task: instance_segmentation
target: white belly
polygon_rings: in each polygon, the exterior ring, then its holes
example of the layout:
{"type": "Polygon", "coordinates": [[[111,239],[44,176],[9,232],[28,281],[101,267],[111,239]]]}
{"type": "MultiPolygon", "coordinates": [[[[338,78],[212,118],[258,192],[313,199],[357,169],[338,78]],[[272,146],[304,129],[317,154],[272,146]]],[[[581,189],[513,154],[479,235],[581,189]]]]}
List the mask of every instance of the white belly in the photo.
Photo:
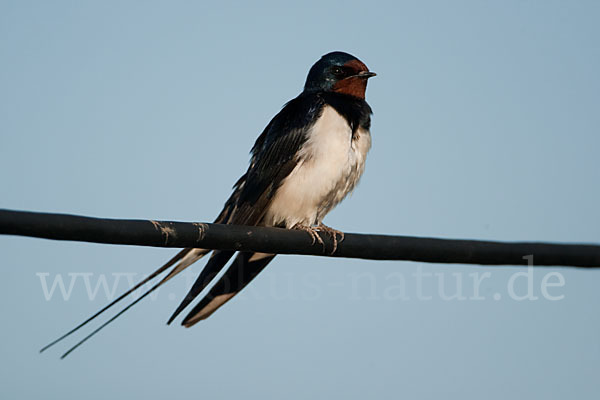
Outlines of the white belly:
{"type": "Polygon", "coordinates": [[[364,170],[366,156],[371,144],[370,132],[359,128],[353,140],[351,129],[347,121],[330,106],[325,106],[321,116],[313,127],[308,139],[300,153],[300,162],[285,180],[277,191],[265,215],[263,223],[268,226],[284,224],[288,229],[297,224],[311,225],[320,223],[326,214],[349,193],[353,190],[364,170]]]}

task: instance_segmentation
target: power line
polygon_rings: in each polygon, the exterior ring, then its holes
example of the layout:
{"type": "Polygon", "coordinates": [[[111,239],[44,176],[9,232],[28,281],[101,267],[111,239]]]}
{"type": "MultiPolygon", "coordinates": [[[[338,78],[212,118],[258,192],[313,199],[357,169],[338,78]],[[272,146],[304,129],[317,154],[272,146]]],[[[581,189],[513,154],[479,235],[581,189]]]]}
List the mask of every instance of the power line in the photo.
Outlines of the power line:
{"type": "Polygon", "coordinates": [[[64,240],[111,244],[182,248],[187,247],[262,252],[267,253],[327,256],[379,260],[402,260],[422,262],[492,265],[528,265],[525,256],[533,255],[534,266],[562,266],[600,268],[600,245],[584,244],[564,244],[529,242],[504,242],[431,238],[347,233],[334,254],[330,254],[333,244],[328,235],[321,235],[326,248],[312,240],[306,232],[276,228],[239,226],[216,224],[144,220],[105,219],[63,214],[43,213],[0,209],[0,234],[25,236],[58,240],[64,240]]]}

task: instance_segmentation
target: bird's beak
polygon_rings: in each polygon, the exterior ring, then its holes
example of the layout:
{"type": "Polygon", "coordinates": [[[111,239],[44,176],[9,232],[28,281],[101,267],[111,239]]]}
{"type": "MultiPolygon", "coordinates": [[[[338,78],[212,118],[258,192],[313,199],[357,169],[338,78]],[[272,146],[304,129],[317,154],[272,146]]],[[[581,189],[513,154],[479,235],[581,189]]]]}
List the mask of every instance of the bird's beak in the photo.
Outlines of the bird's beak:
{"type": "Polygon", "coordinates": [[[367,71],[362,71],[355,75],[361,78],[367,79],[373,77],[377,75],[375,72],[367,71]]]}

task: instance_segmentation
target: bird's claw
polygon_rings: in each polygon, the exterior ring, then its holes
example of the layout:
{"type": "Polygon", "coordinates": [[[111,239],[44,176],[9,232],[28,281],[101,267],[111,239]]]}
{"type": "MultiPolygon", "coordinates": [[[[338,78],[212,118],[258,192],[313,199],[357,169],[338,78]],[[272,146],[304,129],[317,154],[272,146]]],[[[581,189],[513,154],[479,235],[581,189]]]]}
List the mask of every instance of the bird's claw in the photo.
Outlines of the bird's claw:
{"type": "Polygon", "coordinates": [[[313,245],[317,242],[323,246],[323,250],[325,251],[326,247],[324,242],[318,232],[323,232],[329,235],[333,242],[333,246],[332,250],[330,254],[334,254],[336,252],[338,244],[343,241],[345,237],[344,233],[340,231],[325,225],[322,223],[316,226],[310,226],[299,224],[295,225],[292,229],[301,230],[307,232],[311,236],[312,242],[311,244],[313,245]],[[339,241],[337,236],[339,235],[339,241]]]}
{"type": "Polygon", "coordinates": [[[317,227],[313,227],[301,224],[296,224],[292,229],[304,231],[308,233],[311,237],[312,240],[311,245],[313,245],[317,242],[321,244],[325,250],[325,246],[324,242],[318,233],[317,227]]]}
{"type": "Polygon", "coordinates": [[[333,242],[333,246],[332,250],[330,254],[334,254],[337,249],[338,243],[339,243],[343,241],[345,237],[344,233],[338,230],[325,225],[321,223],[315,229],[318,231],[323,232],[329,234],[333,242]],[[340,238],[338,242],[337,237],[339,235],[340,238]]]}

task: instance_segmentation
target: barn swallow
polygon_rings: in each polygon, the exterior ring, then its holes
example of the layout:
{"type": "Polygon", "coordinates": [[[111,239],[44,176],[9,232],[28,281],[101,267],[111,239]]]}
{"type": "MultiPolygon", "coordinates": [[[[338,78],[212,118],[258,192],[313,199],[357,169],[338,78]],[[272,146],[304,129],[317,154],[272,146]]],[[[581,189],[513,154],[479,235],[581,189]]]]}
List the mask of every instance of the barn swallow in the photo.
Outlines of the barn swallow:
{"type": "MultiPolygon", "coordinates": [[[[314,241],[322,242],[319,232],[331,235],[335,248],[338,236],[343,240],[342,233],[323,224],[323,218],[355,188],[364,170],[366,157],[371,146],[370,121],[372,111],[365,99],[367,80],[376,75],[359,59],[347,53],[337,51],[326,54],[311,67],[302,92],[286,104],[265,128],[252,147],[250,164],[246,172],[234,185],[233,191],[214,223],[256,226],[279,227],[306,231],[314,241]]],[[[183,326],[190,327],[209,316],[248,285],[274,258],[275,254],[239,252],[230,266],[199,302],[189,312],[181,322],[183,326]]],[[[171,271],[148,291],[98,328],[68,351],[65,356],[147,295],[211,251],[207,249],[186,248],[181,251],[159,269],[84,322],[41,350],[42,351],[68,336],[92,320],[129,294],[171,267],[171,271]]],[[[235,251],[213,250],[208,262],[179,306],[168,320],[168,325],[198,297],[234,255],[235,251]]]]}

